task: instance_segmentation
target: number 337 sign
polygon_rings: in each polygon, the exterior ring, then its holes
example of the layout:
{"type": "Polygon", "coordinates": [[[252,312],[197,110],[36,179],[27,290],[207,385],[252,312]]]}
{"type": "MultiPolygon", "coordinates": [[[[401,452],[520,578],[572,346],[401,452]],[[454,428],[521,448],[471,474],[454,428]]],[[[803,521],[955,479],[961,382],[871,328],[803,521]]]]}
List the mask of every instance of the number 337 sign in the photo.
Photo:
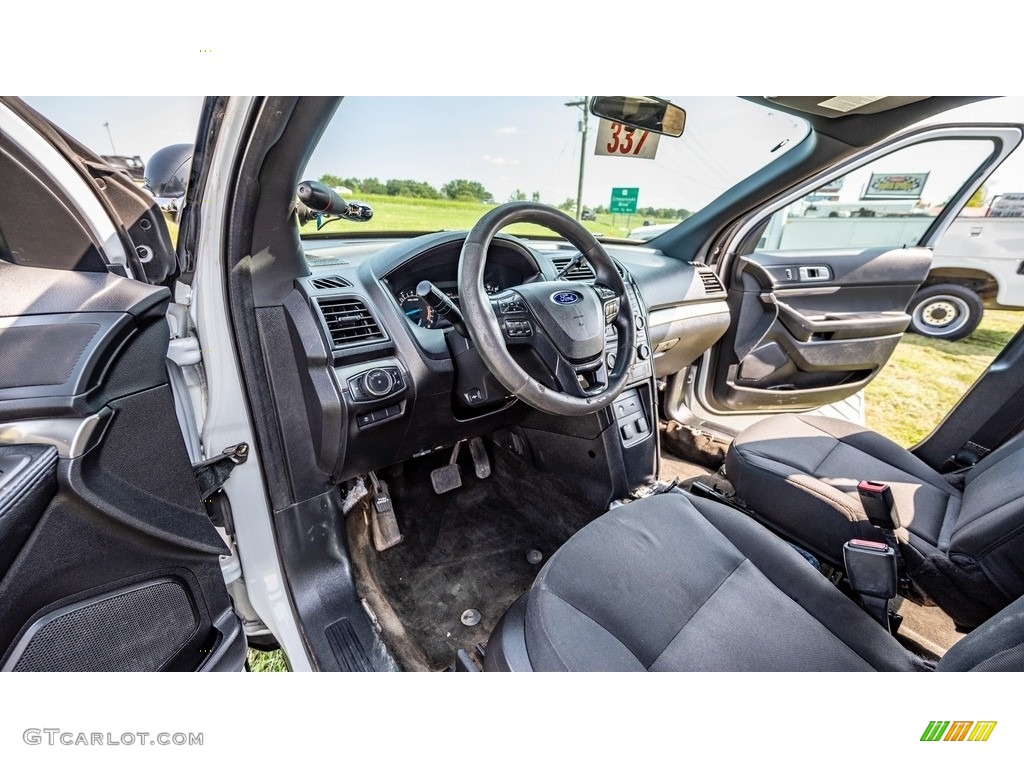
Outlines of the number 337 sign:
{"type": "Polygon", "coordinates": [[[660,136],[639,128],[633,128],[601,118],[597,134],[595,154],[599,155],[649,159],[655,158],[660,136]]]}

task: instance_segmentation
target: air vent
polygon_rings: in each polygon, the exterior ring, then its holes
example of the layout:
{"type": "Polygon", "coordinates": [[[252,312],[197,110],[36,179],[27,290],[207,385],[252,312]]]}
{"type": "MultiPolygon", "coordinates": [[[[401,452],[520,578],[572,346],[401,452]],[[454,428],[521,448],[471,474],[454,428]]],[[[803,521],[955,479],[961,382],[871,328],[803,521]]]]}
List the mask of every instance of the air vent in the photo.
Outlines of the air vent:
{"type": "MultiPolygon", "coordinates": [[[[595,274],[590,264],[584,260],[580,260],[562,279],[587,281],[595,279],[595,274]]],[[[573,257],[560,257],[553,257],[552,261],[559,272],[569,264],[573,257]]]]}
{"type": "Polygon", "coordinates": [[[705,294],[720,293],[724,292],[725,290],[723,285],[715,273],[707,270],[699,270],[698,273],[705,289],[705,294]]]}
{"type": "Polygon", "coordinates": [[[310,281],[311,287],[317,290],[322,290],[334,288],[349,288],[353,285],[347,280],[338,276],[330,276],[328,277],[316,278],[310,281]]]}
{"type": "Polygon", "coordinates": [[[351,297],[341,297],[337,298],[318,298],[317,302],[326,323],[327,329],[335,348],[339,348],[374,340],[384,339],[385,337],[379,325],[364,303],[359,299],[351,297]]]}

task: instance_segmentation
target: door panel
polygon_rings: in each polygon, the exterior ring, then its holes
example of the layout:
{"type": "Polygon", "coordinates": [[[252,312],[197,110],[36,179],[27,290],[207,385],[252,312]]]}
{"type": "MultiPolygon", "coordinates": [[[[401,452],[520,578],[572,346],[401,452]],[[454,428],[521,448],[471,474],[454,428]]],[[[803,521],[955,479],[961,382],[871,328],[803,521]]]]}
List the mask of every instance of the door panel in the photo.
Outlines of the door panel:
{"type": "Polygon", "coordinates": [[[1021,143],[1022,129],[1017,125],[955,126],[921,128],[874,147],[778,198],[773,210],[754,212],[737,230],[721,275],[728,286],[732,328],[701,363],[699,382],[686,399],[725,428],[738,415],[814,409],[844,400],[862,390],[886,363],[911,321],[906,309],[929,273],[933,245],[955,215],[978,193],[986,177],[1021,143]]]}
{"type": "Polygon", "coordinates": [[[729,300],[733,315],[744,321],[735,324],[720,347],[712,393],[715,406],[735,410],[783,410],[796,403],[813,406],[841,400],[863,387],[888,359],[911,319],[905,310],[916,290],[927,274],[932,252],[923,248],[875,248],[853,253],[844,251],[803,254],[757,251],[739,260],[729,300]]]}
{"type": "Polygon", "coordinates": [[[46,270],[0,262],[0,291],[8,301],[0,306],[0,359],[15,362],[0,368],[0,585],[0,667],[5,669],[108,670],[186,670],[242,667],[246,645],[226,591],[218,559],[228,551],[205,511],[176,419],[165,366],[169,332],[165,316],[170,292],[111,274],[46,270]]]}

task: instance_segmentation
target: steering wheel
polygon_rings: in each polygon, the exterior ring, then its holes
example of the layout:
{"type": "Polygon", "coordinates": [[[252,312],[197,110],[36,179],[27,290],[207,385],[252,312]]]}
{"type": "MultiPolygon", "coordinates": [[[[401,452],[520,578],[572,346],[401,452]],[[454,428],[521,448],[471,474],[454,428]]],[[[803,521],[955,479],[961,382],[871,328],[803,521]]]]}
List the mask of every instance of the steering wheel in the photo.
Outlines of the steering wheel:
{"type": "Polygon", "coordinates": [[[603,247],[583,225],[553,207],[531,202],[513,202],[498,206],[481,217],[468,235],[461,252],[458,277],[460,304],[469,335],[486,367],[510,393],[535,408],[549,414],[571,416],[593,413],[609,405],[626,387],[635,351],[636,324],[623,279],[603,247]],[[565,238],[593,268],[597,276],[594,283],[561,280],[529,283],[488,296],[484,284],[484,268],[489,247],[498,230],[515,223],[540,224],[565,238]],[[532,347],[560,388],[555,390],[531,375],[515,361],[508,347],[532,347]],[[613,324],[617,331],[614,359],[605,351],[606,329],[613,324]]]}

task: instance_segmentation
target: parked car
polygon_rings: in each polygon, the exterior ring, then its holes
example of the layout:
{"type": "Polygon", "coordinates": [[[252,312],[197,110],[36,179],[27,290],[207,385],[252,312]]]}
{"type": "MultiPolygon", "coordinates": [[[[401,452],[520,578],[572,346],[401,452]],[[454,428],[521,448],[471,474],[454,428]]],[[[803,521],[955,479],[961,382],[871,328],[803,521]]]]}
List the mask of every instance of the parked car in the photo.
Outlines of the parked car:
{"type": "MultiPolygon", "coordinates": [[[[857,425],[807,414],[857,393],[883,368],[911,321],[907,306],[930,272],[931,249],[959,210],[1024,137],[1022,125],[941,125],[898,131],[963,102],[950,97],[884,97],[834,110],[823,96],[755,98],[701,111],[701,156],[724,151],[736,175],[687,220],[644,245],[596,238],[569,215],[536,202],[481,205],[473,226],[453,225],[471,203],[413,205],[419,220],[347,199],[316,181],[316,158],[432,158],[449,170],[475,130],[494,133],[500,101],[412,99],[380,111],[387,126],[401,113],[408,139],[398,143],[346,100],[318,97],[210,97],[200,121],[174,248],[155,200],[16,98],[2,100],[0,172],[9,194],[0,207],[0,667],[9,670],[237,670],[251,648],[281,648],[295,670],[949,670],[1022,668],[1019,646],[1024,590],[1020,350],[1020,334],[931,436],[909,453],[857,425]],[[919,239],[896,246],[766,250],[758,245],[774,215],[832,179],[909,149],[956,155],[963,141],[968,159],[946,173],[948,200],[919,239]],[[667,416],[698,433],[734,437],[723,476],[719,455],[679,484],[660,477],[659,421],[667,416]],[[903,600],[937,604],[968,634],[939,659],[900,633],[889,612],[903,600]],[[360,114],[360,136],[387,140],[352,143],[348,114],[360,114]],[[718,139],[745,142],[744,162],[718,139]],[[466,130],[430,130],[438,115],[466,130]],[[29,213],[46,227],[22,227],[29,213]]],[[[630,142],[661,130],[658,154],[635,171],[683,184],[688,163],[682,110],[671,99],[594,97],[592,114],[626,127],[630,142]]],[[[552,168],[568,139],[556,136],[540,166],[552,168]]]]}
{"type": "Polygon", "coordinates": [[[677,226],[679,222],[672,223],[652,224],[646,224],[640,227],[635,228],[628,233],[628,238],[644,242],[664,233],[677,226]]]}

